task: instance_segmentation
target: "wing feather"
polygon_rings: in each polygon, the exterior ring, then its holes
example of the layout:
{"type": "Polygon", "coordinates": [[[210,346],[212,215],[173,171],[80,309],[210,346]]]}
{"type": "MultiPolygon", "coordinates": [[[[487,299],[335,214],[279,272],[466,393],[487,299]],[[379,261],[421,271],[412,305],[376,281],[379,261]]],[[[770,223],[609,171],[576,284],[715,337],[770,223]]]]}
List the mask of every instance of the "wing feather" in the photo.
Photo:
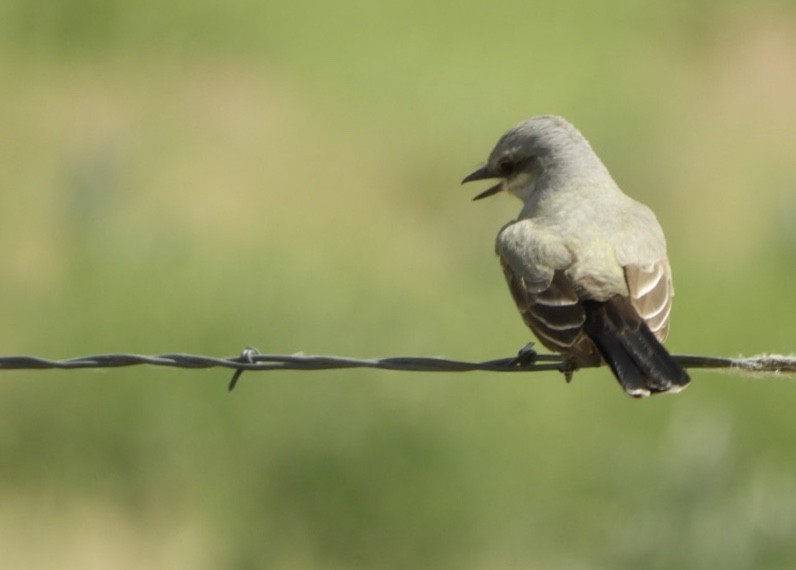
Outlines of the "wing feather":
{"type": "Polygon", "coordinates": [[[630,296],[631,304],[645,321],[650,329],[659,341],[664,341],[668,333],[669,319],[674,292],[672,284],[671,271],[668,260],[665,258],[645,266],[632,264],[625,266],[625,276],[630,296]]]}
{"type": "Polygon", "coordinates": [[[522,277],[518,275],[502,256],[501,263],[510,291],[524,322],[548,349],[574,356],[582,360],[591,360],[596,356],[593,346],[583,332],[586,317],[584,309],[577,295],[574,284],[562,270],[555,271],[546,288],[536,293],[537,283],[532,289],[527,287],[522,277]]]}
{"type": "Polygon", "coordinates": [[[588,363],[600,362],[600,357],[595,346],[584,332],[586,316],[576,285],[566,271],[576,259],[558,235],[528,219],[522,219],[508,224],[501,229],[496,242],[496,248],[510,292],[525,323],[548,349],[567,355],[579,362],[588,363]]]}

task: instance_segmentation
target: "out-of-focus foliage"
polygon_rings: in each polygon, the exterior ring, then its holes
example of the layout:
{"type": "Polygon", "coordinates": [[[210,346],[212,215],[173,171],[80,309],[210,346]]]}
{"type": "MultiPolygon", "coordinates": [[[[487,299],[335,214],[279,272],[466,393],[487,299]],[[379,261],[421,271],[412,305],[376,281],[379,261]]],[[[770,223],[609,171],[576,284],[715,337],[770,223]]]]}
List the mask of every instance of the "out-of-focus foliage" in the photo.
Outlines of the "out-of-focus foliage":
{"type": "MultiPolygon", "coordinates": [[[[483,160],[503,130],[531,114],[561,113],[582,129],[626,192],[654,207],[667,233],[678,292],[669,347],[676,352],[729,355],[796,351],[796,169],[796,12],[790,2],[486,2],[432,3],[191,1],[3,0],[0,8],[0,353],[64,357],[114,351],[234,354],[251,344],[264,351],[376,356],[409,354],[481,359],[510,355],[528,341],[492,254],[492,237],[519,207],[507,196],[473,204],[457,182],[483,160]]],[[[567,386],[558,375],[412,374],[366,371],[248,374],[229,396],[224,372],[137,369],[96,372],[4,372],[0,381],[0,568],[65,568],[783,568],[796,558],[796,385],[784,378],[755,381],[699,371],[685,394],[639,402],[624,397],[607,370],[583,371],[567,386]]]]}

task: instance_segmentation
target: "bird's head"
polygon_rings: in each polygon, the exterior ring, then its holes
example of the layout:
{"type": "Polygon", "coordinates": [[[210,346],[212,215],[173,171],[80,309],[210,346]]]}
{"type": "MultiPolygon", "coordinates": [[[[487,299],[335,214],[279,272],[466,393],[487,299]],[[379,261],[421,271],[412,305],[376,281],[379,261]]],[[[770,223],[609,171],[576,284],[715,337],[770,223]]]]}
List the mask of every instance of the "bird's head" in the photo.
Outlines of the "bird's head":
{"type": "Polygon", "coordinates": [[[498,183],[477,195],[474,200],[485,198],[505,190],[523,200],[527,199],[533,192],[537,182],[547,173],[556,168],[565,167],[571,156],[593,156],[590,146],[577,129],[561,117],[546,115],[533,117],[520,123],[506,132],[499,140],[490,154],[486,164],[463,179],[462,184],[476,180],[499,179],[498,183]]]}

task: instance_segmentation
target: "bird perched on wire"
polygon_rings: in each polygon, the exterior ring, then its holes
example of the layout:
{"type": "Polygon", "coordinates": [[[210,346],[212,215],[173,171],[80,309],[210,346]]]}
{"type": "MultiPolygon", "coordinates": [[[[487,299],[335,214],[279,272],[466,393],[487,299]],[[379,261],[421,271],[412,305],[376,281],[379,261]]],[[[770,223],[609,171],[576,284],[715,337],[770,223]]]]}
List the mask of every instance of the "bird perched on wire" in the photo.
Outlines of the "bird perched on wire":
{"type": "Polygon", "coordinates": [[[668,334],[673,288],[663,232],[652,210],[624,194],[582,134],[563,118],[555,116],[537,116],[526,120],[507,131],[496,144],[485,165],[466,177],[462,183],[485,179],[500,179],[498,183],[477,195],[475,201],[505,190],[524,202],[518,218],[503,227],[496,238],[496,251],[514,300],[524,320],[544,346],[563,355],[568,370],[606,362],[627,394],[638,398],[656,393],[681,391],[689,382],[689,376],[661,344],[668,334]]]}

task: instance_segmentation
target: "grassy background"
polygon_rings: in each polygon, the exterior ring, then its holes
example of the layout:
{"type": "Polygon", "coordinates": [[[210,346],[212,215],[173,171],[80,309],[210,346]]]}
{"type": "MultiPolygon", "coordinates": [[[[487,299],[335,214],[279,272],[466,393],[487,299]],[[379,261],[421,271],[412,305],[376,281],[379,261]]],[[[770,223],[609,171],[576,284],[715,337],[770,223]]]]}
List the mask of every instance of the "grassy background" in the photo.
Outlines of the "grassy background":
{"type": "MultiPolygon", "coordinates": [[[[202,1],[0,0],[0,295],[1,353],[66,357],[106,352],[236,354],[247,344],[275,354],[299,351],[360,356],[410,354],[482,359],[510,355],[530,339],[511,303],[491,248],[494,234],[519,208],[509,196],[472,205],[458,181],[480,163],[504,130],[526,116],[550,112],[564,115],[582,129],[627,192],[654,207],[667,233],[677,289],[670,348],[678,352],[727,355],[793,351],[796,346],[796,172],[796,9],[788,1],[560,2],[370,2],[202,1]]],[[[435,375],[358,371],[248,375],[230,396],[223,371],[136,370],[4,373],[0,387],[0,566],[4,568],[564,568],[786,568],[796,559],[796,385],[790,380],[754,381],[699,371],[685,394],[639,402],[624,397],[607,370],[582,371],[568,387],[557,376],[435,375]]]]}

